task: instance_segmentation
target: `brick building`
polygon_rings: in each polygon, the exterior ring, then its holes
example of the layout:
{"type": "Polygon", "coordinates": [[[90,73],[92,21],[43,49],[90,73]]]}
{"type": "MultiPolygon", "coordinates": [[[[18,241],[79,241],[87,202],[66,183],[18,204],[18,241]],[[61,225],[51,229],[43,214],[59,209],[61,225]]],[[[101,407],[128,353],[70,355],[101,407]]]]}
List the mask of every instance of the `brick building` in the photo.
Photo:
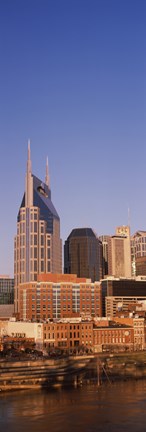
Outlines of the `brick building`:
{"type": "Polygon", "coordinates": [[[33,281],[28,283],[20,284],[19,290],[20,296],[20,320],[46,321],[48,319],[56,319],[72,317],[87,316],[102,316],[101,305],[101,287],[99,282],[91,283],[90,280],[83,278],[78,278],[74,275],[46,275],[38,278],[37,282],[33,281]]]}
{"type": "Polygon", "coordinates": [[[93,321],[90,322],[86,321],[84,322],[82,321],[73,320],[69,322],[47,323],[44,324],[44,345],[50,348],[55,348],[53,347],[72,349],[72,348],[79,349],[86,349],[93,351],[93,321]]]}

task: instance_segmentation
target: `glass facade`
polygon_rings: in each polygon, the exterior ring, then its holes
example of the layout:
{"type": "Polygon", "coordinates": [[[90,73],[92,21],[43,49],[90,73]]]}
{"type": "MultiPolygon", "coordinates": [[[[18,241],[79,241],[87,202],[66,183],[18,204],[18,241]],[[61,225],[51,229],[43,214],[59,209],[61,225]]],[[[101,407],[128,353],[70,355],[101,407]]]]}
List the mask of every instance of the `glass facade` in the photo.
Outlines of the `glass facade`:
{"type": "Polygon", "coordinates": [[[60,219],[51,200],[51,191],[48,184],[43,183],[42,181],[31,173],[30,148],[28,154],[26,181],[26,186],[25,191],[19,211],[17,221],[17,234],[14,243],[14,268],[15,290],[15,311],[19,312],[19,288],[21,283],[32,281],[37,281],[38,275],[42,273],[62,273],[62,245],[60,237],[60,219]]]}
{"type": "Polygon", "coordinates": [[[102,276],[102,255],[101,251],[102,245],[98,238],[96,236],[91,228],[79,228],[73,230],[67,239],[65,243],[64,250],[64,273],[70,273],[75,274],[79,277],[83,277],[91,279],[92,282],[100,280],[102,276]]]}
{"type": "Polygon", "coordinates": [[[0,277],[0,303],[1,305],[8,304],[14,304],[14,279],[2,277],[0,277]]]}

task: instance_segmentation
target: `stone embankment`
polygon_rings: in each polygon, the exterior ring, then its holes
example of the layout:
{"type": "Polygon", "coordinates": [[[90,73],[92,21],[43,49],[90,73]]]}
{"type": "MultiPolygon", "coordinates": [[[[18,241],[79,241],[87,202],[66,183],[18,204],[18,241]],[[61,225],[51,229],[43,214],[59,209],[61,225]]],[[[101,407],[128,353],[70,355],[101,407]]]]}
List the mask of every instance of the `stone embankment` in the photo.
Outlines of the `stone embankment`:
{"type": "Polygon", "coordinates": [[[80,374],[80,371],[85,369],[90,361],[92,357],[84,358],[77,358],[57,359],[49,359],[22,361],[0,361],[0,391],[7,390],[17,389],[36,388],[49,387],[53,386],[62,385],[66,383],[73,383],[76,378],[76,375],[80,374]]]}
{"type": "Polygon", "coordinates": [[[51,359],[16,361],[8,361],[0,360],[0,391],[22,389],[35,389],[44,387],[48,388],[61,386],[67,384],[72,384],[76,385],[93,380],[95,381],[107,379],[111,382],[117,379],[123,379],[121,380],[146,378],[146,352],[135,352],[137,353],[113,354],[105,354],[93,356],[71,357],[63,359],[51,359]]]}
{"type": "Polygon", "coordinates": [[[90,376],[100,375],[101,378],[109,379],[111,382],[117,379],[125,380],[130,379],[137,379],[146,378],[146,352],[130,352],[132,353],[108,354],[98,356],[91,361],[90,365],[87,366],[90,376]]]}

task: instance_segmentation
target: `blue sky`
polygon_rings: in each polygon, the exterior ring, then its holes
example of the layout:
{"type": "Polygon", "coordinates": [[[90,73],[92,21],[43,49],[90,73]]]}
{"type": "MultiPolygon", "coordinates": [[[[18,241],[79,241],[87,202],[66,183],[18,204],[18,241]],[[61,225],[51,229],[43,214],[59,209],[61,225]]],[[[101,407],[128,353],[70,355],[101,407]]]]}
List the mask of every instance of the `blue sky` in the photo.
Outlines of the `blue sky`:
{"type": "Polygon", "coordinates": [[[61,218],[61,234],[63,243],[73,228],[88,226],[93,228],[97,234],[114,234],[116,225],[128,223],[128,206],[130,210],[131,234],[138,229],[146,229],[146,201],[145,197],[146,181],[146,29],[146,0],[0,0],[0,179],[1,189],[0,212],[0,274],[6,273],[13,276],[13,239],[16,232],[16,220],[24,189],[27,152],[27,141],[30,137],[33,174],[43,179],[45,175],[45,161],[48,154],[51,182],[52,200],[61,218]]]}

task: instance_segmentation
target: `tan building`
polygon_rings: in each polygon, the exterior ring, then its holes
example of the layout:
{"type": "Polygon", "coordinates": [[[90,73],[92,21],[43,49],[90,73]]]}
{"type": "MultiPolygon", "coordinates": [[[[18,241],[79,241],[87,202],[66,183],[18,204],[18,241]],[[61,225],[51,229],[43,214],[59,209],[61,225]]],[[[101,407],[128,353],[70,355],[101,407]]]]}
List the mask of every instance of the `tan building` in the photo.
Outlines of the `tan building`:
{"type": "Polygon", "coordinates": [[[20,319],[37,321],[51,319],[55,319],[84,316],[101,316],[101,287],[99,282],[93,283],[89,280],[84,278],[78,278],[74,275],[69,275],[56,275],[56,281],[55,279],[55,275],[52,275],[52,282],[51,279],[51,275],[46,276],[41,275],[37,282],[32,282],[21,284],[19,288],[20,294],[20,319]]]}
{"type": "Polygon", "coordinates": [[[131,250],[132,270],[132,275],[135,276],[142,275],[146,275],[146,231],[137,231],[136,233],[131,236],[131,250]]]}
{"type": "Polygon", "coordinates": [[[22,338],[34,339],[35,343],[38,344],[42,345],[43,343],[43,324],[34,322],[36,323],[17,321],[13,321],[10,320],[1,322],[0,323],[0,337],[7,336],[17,338],[19,337],[22,338]]]}
{"type": "Polygon", "coordinates": [[[17,234],[15,238],[14,255],[14,266],[15,288],[15,312],[19,312],[19,290],[20,284],[32,281],[37,281],[38,274],[43,273],[62,273],[62,249],[60,235],[60,220],[51,200],[51,194],[48,170],[48,161],[46,168],[46,175],[44,183],[38,178],[32,174],[30,154],[30,143],[28,146],[28,153],[27,168],[25,184],[25,191],[18,215],[17,222],[17,234]]]}
{"type": "Polygon", "coordinates": [[[136,272],[136,276],[142,275],[146,275],[146,256],[140,256],[142,257],[137,257],[135,260],[136,272]]]}
{"type": "Polygon", "coordinates": [[[122,316],[120,317],[137,315],[142,312],[140,311],[146,312],[146,295],[145,297],[135,296],[108,296],[105,298],[105,302],[106,316],[109,317],[122,316]]]}
{"type": "Polygon", "coordinates": [[[116,235],[109,237],[108,242],[108,271],[109,275],[111,275],[115,277],[121,277],[130,278],[131,276],[131,258],[130,237],[130,228],[127,226],[121,226],[116,228],[116,235]]]}

